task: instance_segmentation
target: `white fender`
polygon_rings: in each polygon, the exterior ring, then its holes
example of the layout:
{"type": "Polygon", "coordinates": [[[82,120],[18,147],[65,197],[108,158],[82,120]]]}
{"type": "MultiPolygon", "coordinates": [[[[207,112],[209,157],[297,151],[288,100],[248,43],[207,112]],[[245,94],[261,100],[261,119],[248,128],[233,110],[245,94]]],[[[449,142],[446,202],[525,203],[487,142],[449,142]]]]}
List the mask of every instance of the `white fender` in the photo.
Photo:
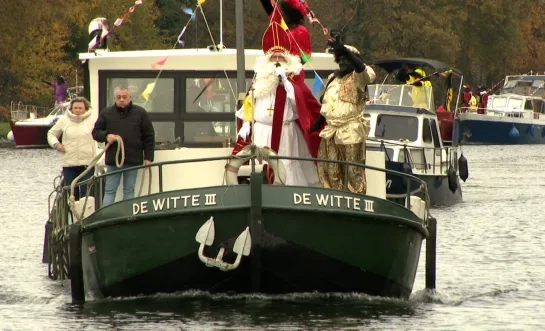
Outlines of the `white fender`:
{"type": "MultiPolygon", "coordinates": [[[[230,160],[228,164],[225,167],[225,180],[227,185],[238,185],[238,174],[240,167],[250,159],[251,153],[250,149],[245,148],[236,154],[236,158],[230,160]]],[[[278,159],[269,159],[269,156],[276,156],[276,153],[267,147],[262,148],[258,148],[258,154],[262,154],[274,172],[274,184],[279,185],[284,185],[286,178],[286,172],[284,164],[278,159]]]]}

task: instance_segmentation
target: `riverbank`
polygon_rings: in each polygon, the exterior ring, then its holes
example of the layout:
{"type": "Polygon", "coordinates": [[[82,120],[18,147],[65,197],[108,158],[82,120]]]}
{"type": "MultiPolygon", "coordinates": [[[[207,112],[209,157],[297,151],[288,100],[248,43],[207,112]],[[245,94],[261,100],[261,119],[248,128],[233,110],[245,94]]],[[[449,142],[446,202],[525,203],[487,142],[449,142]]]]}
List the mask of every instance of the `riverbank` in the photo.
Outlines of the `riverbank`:
{"type": "Polygon", "coordinates": [[[10,122],[6,122],[0,121],[0,148],[5,148],[12,147],[14,146],[14,142],[7,140],[7,135],[11,129],[9,123],[10,122]]]}
{"type": "Polygon", "coordinates": [[[9,122],[6,122],[0,121],[0,138],[6,138],[7,136],[7,135],[11,129],[10,128],[9,122]]]}

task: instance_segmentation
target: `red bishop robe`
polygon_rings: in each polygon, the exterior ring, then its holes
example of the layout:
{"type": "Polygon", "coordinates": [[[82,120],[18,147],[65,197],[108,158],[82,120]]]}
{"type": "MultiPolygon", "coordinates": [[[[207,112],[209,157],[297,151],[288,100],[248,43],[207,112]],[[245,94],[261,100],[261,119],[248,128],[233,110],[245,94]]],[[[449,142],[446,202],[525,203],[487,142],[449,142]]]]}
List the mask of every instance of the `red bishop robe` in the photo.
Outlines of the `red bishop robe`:
{"type": "MultiPolygon", "coordinates": [[[[297,123],[301,130],[305,138],[311,155],[315,158],[317,157],[320,140],[319,131],[309,133],[310,129],[320,114],[321,106],[303,80],[290,78],[289,79],[294,88],[295,100],[295,105],[298,116],[297,123]]],[[[277,154],[280,141],[286,97],[286,92],[283,85],[278,85],[276,92],[273,116],[273,123],[271,141],[271,149],[277,154]]],[[[237,142],[232,154],[235,155],[247,145],[251,143],[250,138],[250,134],[246,141],[238,136],[237,142]]],[[[237,120],[237,133],[242,124],[242,120],[237,120]]]]}

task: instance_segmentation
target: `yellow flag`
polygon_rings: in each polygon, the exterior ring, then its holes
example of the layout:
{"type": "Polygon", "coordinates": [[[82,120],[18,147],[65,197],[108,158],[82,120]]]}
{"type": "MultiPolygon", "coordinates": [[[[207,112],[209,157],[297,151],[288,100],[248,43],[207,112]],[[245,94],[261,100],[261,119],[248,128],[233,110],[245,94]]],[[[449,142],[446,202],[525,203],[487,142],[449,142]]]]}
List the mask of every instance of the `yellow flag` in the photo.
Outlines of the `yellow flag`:
{"type": "Polygon", "coordinates": [[[150,83],[146,86],[145,90],[141,93],[141,97],[145,99],[147,101],[149,101],[149,98],[154,89],[155,85],[155,83],[153,82],[151,83],[150,83]]]}
{"type": "Polygon", "coordinates": [[[244,121],[252,121],[253,119],[253,101],[251,95],[247,95],[245,99],[243,104],[244,116],[244,121]]]}
{"type": "Polygon", "coordinates": [[[205,0],[197,0],[197,5],[201,5],[205,3],[207,1],[205,0]]]}

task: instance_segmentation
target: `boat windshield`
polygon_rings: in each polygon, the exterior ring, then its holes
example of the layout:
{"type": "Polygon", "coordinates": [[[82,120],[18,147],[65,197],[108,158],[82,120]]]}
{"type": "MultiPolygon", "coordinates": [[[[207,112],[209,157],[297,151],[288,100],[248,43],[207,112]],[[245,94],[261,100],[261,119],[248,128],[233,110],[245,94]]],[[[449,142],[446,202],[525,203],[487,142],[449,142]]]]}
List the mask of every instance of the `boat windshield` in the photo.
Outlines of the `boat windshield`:
{"type": "Polygon", "coordinates": [[[545,88],[545,81],[540,77],[536,77],[536,79],[532,80],[532,76],[527,76],[523,79],[517,80],[511,80],[504,84],[500,91],[500,94],[512,94],[525,95],[529,96],[536,95],[540,96],[544,94],[545,88]]]}
{"type": "Polygon", "coordinates": [[[70,103],[63,103],[65,104],[55,106],[48,116],[61,116],[65,114],[68,108],[69,104],[70,103]]]}
{"type": "Polygon", "coordinates": [[[408,85],[371,84],[373,85],[368,85],[369,99],[369,104],[378,104],[413,107],[422,108],[431,110],[434,103],[432,86],[421,86],[423,87],[408,85]]]}

